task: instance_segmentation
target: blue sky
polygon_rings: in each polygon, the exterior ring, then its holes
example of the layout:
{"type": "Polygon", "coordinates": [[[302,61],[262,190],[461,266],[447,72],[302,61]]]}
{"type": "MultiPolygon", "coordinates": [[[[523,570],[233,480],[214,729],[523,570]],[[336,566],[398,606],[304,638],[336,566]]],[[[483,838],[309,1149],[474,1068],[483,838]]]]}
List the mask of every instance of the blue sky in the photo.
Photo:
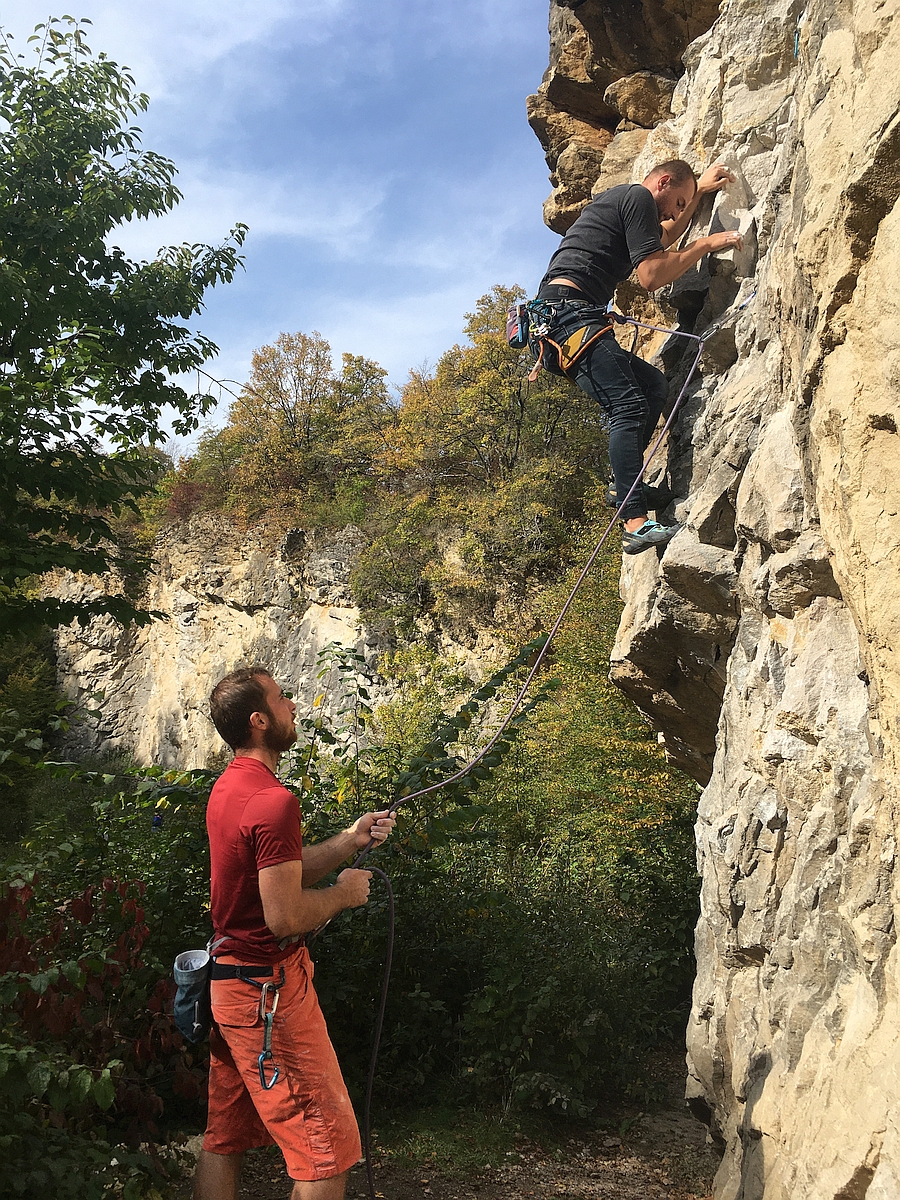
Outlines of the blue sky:
{"type": "Polygon", "coordinates": [[[541,147],[525,121],[525,98],[540,82],[548,57],[547,0],[256,0],[252,5],[231,0],[67,0],[49,11],[46,0],[0,0],[0,22],[20,43],[49,12],[90,18],[89,45],[130,67],[152,104],[140,122],[144,145],[175,160],[185,201],[164,220],[125,227],[117,241],[132,255],[144,258],[169,241],[218,241],[236,220],[249,224],[245,270],[231,286],[212,292],[199,327],[221,347],[213,372],[238,381],[247,377],[252,350],[284,332],[319,330],[330,342],[338,364],[343,350],[365,355],[383,364],[395,385],[460,339],[464,313],[495,283],[517,283],[533,291],[558,240],[542,223],[541,204],[550,189],[541,147]]]}

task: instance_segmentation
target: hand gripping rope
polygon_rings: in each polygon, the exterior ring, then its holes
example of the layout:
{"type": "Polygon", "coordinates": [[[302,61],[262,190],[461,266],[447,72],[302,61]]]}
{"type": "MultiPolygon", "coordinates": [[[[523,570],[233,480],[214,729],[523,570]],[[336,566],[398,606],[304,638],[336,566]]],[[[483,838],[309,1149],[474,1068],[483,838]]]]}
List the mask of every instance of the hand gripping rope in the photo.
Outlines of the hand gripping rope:
{"type": "MultiPolygon", "coordinates": [[[[392,814],[404,804],[437,791],[463,778],[484,760],[509,726],[520,707],[539,669],[546,658],[550,646],[627,502],[641,482],[646,471],[672,425],[698,367],[706,342],[739,314],[757,294],[754,290],[739,304],[699,335],[640,322],[629,316],[610,311],[608,316],[617,323],[635,326],[635,343],[640,328],[687,339],[696,345],[695,356],[678,396],[662,429],[646,455],[640,472],[607,525],[574,584],[501,725],[488,742],[471,761],[452,776],[394,800],[387,811],[392,814]]],[[[385,1011],[394,937],[394,898],[388,877],[378,868],[369,868],[385,882],[389,903],[389,933],[381,1000],[376,1020],[365,1103],[363,1140],[370,1198],[374,1200],[376,1195],[371,1157],[370,1133],[371,1103],[377,1059],[385,1011]]],[[[377,842],[371,839],[351,865],[358,870],[377,842]]],[[[312,934],[311,941],[322,931],[323,925],[312,934]]],[[[263,1074],[263,1055],[260,1059],[261,1079],[263,1074]]]]}

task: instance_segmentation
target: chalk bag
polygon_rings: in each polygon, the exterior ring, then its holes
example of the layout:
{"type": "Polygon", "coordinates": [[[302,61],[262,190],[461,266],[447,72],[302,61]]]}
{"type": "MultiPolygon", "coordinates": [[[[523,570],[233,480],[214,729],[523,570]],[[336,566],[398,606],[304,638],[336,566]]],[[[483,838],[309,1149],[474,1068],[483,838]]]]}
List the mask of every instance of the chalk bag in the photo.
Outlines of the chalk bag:
{"type": "Polygon", "coordinates": [[[176,993],[174,1005],[174,1017],[177,1028],[188,1041],[194,1044],[201,1042],[208,1036],[212,1021],[210,996],[211,958],[206,949],[180,952],[175,959],[173,972],[176,985],[176,993]]]}

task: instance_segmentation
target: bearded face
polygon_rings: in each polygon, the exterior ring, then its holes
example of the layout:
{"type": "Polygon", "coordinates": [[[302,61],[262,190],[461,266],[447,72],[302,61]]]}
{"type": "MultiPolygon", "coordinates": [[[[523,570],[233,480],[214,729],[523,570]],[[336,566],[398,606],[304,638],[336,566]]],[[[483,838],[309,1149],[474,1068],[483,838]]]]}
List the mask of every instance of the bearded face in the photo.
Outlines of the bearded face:
{"type": "Polygon", "coordinates": [[[266,728],[262,732],[262,741],[264,748],[277,755],[287,750],[295,743],[297,736],[295,721],[296,706],[276,681],[269,676],[260,676],[265,695],[265,704],[262,711],[267,718],[266,728]]]}
{"type": "Polygon", "coordinates": [[[297,741],[297,733],[292,716],[283,715],[279,716],[269,710],[270,723],[263,732],[263,743],[265,748],[277,754],[287,751],[297,741]]]}

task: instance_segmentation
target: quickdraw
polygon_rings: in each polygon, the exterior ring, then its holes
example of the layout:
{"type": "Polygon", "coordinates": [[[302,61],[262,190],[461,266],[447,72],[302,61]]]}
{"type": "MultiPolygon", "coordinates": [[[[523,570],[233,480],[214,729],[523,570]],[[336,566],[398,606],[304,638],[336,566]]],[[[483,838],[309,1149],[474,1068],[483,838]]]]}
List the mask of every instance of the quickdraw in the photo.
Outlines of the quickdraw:
{"type": "Polygon", "coordinates": [[[274,1017],[278,1006],[279,990],[284,981],[284,973],[282,968],[282,978],[279,984],[269,981],[259,985],[261,990],[259,1005],[259,1013],[264,1026],[263,1049],[258,1058],[258,1068],[261,1087],[265,1090],[270,1090],[277,1082],[280,1076],[280,1069],[274,1061],[271,1048],[274,1017]],[[271,1061],[273,1069],[271,1078],[267,1079],[267,1065],[271,1061]],[[266,1003],[270,993],[272,997],[271,1006],[267,1011],[266,1003]]]}

